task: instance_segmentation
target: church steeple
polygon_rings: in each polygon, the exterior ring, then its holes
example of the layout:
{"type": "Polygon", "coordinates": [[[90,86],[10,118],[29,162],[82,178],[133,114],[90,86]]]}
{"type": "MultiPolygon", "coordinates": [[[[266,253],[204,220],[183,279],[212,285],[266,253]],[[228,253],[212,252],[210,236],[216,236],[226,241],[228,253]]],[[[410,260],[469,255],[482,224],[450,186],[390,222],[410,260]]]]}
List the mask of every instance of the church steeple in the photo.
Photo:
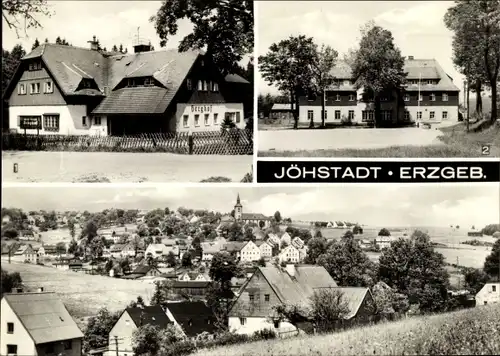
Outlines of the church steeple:
{"type": "Polygon", "coordinates": [[[238,192],[237,199],[236,203],[234,207],[234,213],[235,211],[234,217],[237,221],[242,219],[242,205],[240,199],[239,193],[238,192]]]}
{"type": "Polygon", "coordinates": [[[240,197],[238,192],[237,199],[235,207],[242,207],[240,200],[240,197]]]}

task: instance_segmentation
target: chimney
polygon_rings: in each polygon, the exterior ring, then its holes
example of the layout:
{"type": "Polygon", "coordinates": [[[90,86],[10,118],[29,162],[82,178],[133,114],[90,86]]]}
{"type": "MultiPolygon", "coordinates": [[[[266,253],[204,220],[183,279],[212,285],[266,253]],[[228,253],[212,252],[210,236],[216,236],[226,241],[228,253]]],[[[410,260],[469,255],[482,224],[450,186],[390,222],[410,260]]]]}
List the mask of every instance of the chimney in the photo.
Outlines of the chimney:
{"type": "Polygon", "coordinates": [[[98,50],[98,45],[99,43],[95,35],[93,37],[93,40],[88,41],[89,45],[90,43],[90,49],[96,51],[98,50]]]}
{"type": "Polygon", "coordinates": [[[408,60],[414,60],[414,56],[408,56],[408,60]]]}
{"type": "Polygon", "coordinates": [[[38,290],[38,292],[41,292],[39,293],[44,292],[44,288],[43,287],[39,287],[38,290]]]}
{"type": "Polygon", "coordinates": [[[291,264],[287,264],[286,266],[286,270],[287,272],[290,276],[291,277],[295,277],[295,265],[291,264]]]}
{"type": "Polygon", "coordinates": [[[147,42],[139,38],[136,43],[133,47],[134,49],[134,53],[148,52],[153,50],[153,46],[152,46],[150,41],[146,43],[147,42]]]}

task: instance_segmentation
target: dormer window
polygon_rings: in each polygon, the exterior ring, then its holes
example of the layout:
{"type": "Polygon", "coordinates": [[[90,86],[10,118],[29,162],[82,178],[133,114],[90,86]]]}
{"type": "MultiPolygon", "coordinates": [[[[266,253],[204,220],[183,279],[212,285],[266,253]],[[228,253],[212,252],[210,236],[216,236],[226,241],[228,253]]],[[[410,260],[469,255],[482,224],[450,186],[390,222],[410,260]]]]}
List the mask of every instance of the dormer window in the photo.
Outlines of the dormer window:
{"type": "Polygon", "coordinates": [[[81,83],[81,87],[87,89],[92,88],[92,81],[88,79],[83,79],[81,83]]]}
{"type": "Polygon", "coordinates": [[[129,78],[127,81],[127,87],[134,87],[138,86],[136,84],[136,82],[134,78],[129,78]]]}
{"type": "Polygon", "coordinates": [[[35,61],[30,63],[29,64],[29,71],[37,71],[42,69],[42,65],[41,61],[35,61]]]}
{"type": "Polygon", "coordinates": [[[144,79],[144,86],[154,86],[154,83],[153,78],[148,77],[144,79]]]}

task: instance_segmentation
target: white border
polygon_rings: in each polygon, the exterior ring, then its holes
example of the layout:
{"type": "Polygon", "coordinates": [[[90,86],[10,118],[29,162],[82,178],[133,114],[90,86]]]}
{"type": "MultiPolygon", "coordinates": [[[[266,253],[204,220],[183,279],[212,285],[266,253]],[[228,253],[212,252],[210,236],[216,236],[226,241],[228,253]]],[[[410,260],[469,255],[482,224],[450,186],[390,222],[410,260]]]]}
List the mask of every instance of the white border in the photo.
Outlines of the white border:
{"type": "Polygon", "coordinates": [[[258,52],[257,54],[258,42],[257,30],[258,26],[258,5],[259,1],[253,1],[254,21],[253,27],[254,31],[254,43],[253,56],[254,70],[254,74],[253,103],[253,115],[254,117],[253,122],[254,127],[253,134],[253,159],[252,176],[253,178],[252,185],[257,185],[257,171],[258,149],[259,146],[258,141],[258,102],[259,88],[257,80],[256,74],[258,70],[258,52]]]}

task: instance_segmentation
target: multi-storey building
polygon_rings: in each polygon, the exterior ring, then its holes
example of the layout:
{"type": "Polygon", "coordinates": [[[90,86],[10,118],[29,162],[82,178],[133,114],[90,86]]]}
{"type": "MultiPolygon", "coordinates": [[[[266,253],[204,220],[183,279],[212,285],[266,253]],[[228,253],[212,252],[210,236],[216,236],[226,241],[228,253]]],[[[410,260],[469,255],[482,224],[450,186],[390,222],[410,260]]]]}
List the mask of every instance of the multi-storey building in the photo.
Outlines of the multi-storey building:
{"type": "Polygon", "coordinates": [[[64,45],[42,44],[24,57],[6,91],[4,98],[9,104],[9,129],[28,133],[76,135],[116,135],[155,132],[204,131],[219,130],[224,118],[230,118],[238,128],[245,128],[243,98],[247,91],[252,89],[246,80],[237,75],[223,76],[216,66],[199,51],[188,51],[180,53],[176,50],[153,51],[151,46],[143,43],[135,45],[133,54],[109,53],[99,50],[95,36],[88,49],[64,45]]]}
{"type": "MultiPolygon", "coordinates": [[[[458,122],[459,100],[459,88],[454,84],[452,79],[443,69],[435,59],[415,59],[411,56],[405,60],[404,70],[407,74],[406,81],[402,92],[386,92],[381,95],[380,105],[382,126],[392,126],[407,123],[438,123],[443,121],[458,122]]],[[[312,120],[317,123],[321,122],[322,101],[325,100],[325,123],[329,125],[338,125],[350,123],[360,125],[367,125],[373,122],[375,115],[373,98],[366,95],[363,88],[357,89],[354,82],[351,69],[347,63],[340,60],[332,71],[334,78],[333,82],[327,89],[324,96],[310,97],[303,96],[299,98],[299,122],[304,125],[312,120]]]]}

